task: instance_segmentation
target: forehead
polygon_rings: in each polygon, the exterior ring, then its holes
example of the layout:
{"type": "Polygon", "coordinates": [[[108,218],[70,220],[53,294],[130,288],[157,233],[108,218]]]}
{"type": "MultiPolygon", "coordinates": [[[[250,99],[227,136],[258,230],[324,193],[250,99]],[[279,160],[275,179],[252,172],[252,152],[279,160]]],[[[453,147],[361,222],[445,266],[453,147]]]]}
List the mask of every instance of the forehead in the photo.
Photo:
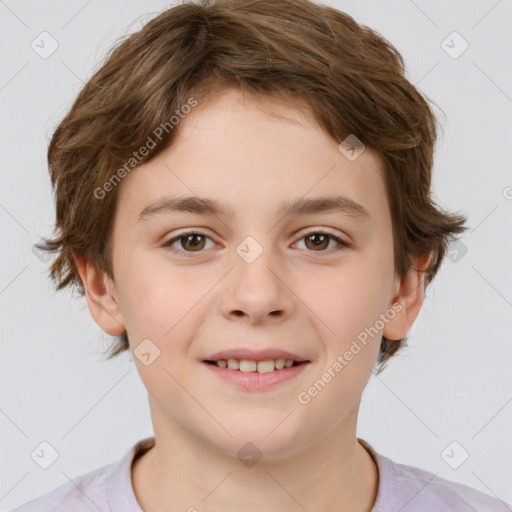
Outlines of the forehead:
{"type": "Polygon", "coordinates": [[[138,216],[150,203],[169,195],[192,196],[212,198],[225,205],[227,209],[241,214],[245,211],[262,214],[272,208],[275,214],[282,213],[285,202],[302,198],[332,195],[341,195],[364,206],[374,218],[387,207],[382,170],[378,156],[368,148],[355,160],[351,161],[338,149],[339,143],[327,135],[306,112],[270,99],[257,99],[245,96],[238,90],[230,89],[202,101],[180,120],[179,130],[171,145],[152,160],[134,169],[121,183],[119,202],[130,210],[131,217],[138,216]]]}

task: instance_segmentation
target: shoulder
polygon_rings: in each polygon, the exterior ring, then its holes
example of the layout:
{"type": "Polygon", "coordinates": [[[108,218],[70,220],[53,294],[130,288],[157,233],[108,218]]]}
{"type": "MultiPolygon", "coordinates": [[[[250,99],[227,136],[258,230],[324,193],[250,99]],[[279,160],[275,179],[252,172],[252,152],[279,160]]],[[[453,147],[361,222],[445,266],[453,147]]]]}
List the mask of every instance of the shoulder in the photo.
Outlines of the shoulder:
{"type": "Polygon", "coordinates": [[[71,481],[65,483],[53,490],[28,502],[10,512],[68,512],[72,510],[77,512],[82,511],[99,510],[103,510],[102,504],[107,503],[107,484],[108,476],[113,465],[111,464],[75,478],[71,481]]]}
{"type": "Polygon", "coordinates": [[[136,500],[132,486],[131,477],[131,465],[135,457],[139,456],[154,445],[155,441],[154,436],[140,440],[130,447],[119,461],[102,467],[82,475],[39,497],[34,499],[15,509],[10,512],[82,512],[98,511],[127,512],[128,510],[142,512],[136,500]]]}
{"type": "Polygon", "coordinates": [[[386,512],[404,509],[408,512],[424,512],[434,510],[441,512],[450,512],[455,510],[462,512],[512,512],[512,507],[499,499],[483,493],[466,485],[442,478],[431,472],[415,467],[395,462],[388,458],[378,453],[367,443],[363,441],[364,446],[370,449],[379,469],[379,484],[377,497],[375,505],[371,512],[386,512]]]}
{"type": "Polygon", "coordinates": [[[458,510],[466,512],[504,512],[508,510],[512,512],[512,508],[508,508],[506,504],[498,499],[483,493],[466,485],[442,478],[431,472],[403,464],[391,462],[394,467],[392,471],[395,492],[402,495],[406,500],[411,502],[409,510],[428,510],[424,507],[433,507],[439,511],[447,511],[458,510]]]}

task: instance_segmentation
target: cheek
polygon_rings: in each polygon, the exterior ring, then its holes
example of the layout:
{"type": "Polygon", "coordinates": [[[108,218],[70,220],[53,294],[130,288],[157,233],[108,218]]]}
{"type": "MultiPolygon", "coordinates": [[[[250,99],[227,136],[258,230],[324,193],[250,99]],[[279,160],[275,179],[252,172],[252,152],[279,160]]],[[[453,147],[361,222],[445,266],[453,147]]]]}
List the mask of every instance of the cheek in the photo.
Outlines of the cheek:
{"type": "Polygon", "coordinates": [[[379,318],[386,311],[392,268],[389,258],[375,250],[360,252],[347,266],[341,266],[323,279],[323,286],[314,289],[311,308],[320,320],[315,320],[322,333],[325,356],[317,376],[326,386],[318,396],[317,405],[325,408],[326,414],[330,414],[329,404],[336,403],[341,407],[337,410],[350,410],[366,385],[376,362],[381,340],[383,327],[379,318]]]}
{"type": "Polygon", "coordinates": [[[169,272],[169,268],[156,264],[149,265],[143,254],[139,257],[133,254],[118,265],[118,285],[120,304],[125,322],[131,337],[135,346],[142,339],[147,338],[154,339],[158,343],[165,338],[165,334],[175,325],[179,317],[184,314],[183,310],[188,302],[187,297],[187,288],[180,284],[179,280],[169,272]]]}
{"type": "Polygon", "coordinates": [[[311,299],[312,309],[324,322],[330,331],[330,338],[335,339],[339,342],[350,342],[351,338],[357,336],[361,330],[374,324],[386,307],[386,303],[389,293],[389,284],[390,280],[387,274],[391,271],[379,263],[367,258],[355,264],[342,267],[329,273],[323,281],[323,285],[313,289],[309,286],[308,295],[311,299]]]}
{"type": "Polygon", "coordinates": [[[198,323],[203,322],[202,317],[207,300],[201,300],[218,279],[210,273],[202,277],[186,273],[183,267],[174,267],[163,258],[151,258],[148,253],[142,253],[138,256],[134,254],[126,261],[124,266],[120,266],[119,279],[122,284],[120,291],[120,300],[123,316],[130,335],[130,342],[134,348],[145,338],[153,340],[158,346],[165,357],[171,349],[173,354],[185,349],[198,323]]]}
{"type": "Polygon", "coordinates": [[[315,295],[318,306],[312,308],[319,319],[316,323],[323,333],[322,340],[325,357],[321,359],[321,364],[310,383],[312,410],[317,407],[320,416],[324,415],[331,418],[332,422],[338,421],[341,410],[348,414],[356,407],[374,368],[380,346],[382,329],[376,328],[379,317],[385,310],[386,286],[381,274],[382,268],[375,268],[371,270],[365,265],[360,268],[353,267],[345,273],[341,272],[329,279],[329,288],[315,295]]]}

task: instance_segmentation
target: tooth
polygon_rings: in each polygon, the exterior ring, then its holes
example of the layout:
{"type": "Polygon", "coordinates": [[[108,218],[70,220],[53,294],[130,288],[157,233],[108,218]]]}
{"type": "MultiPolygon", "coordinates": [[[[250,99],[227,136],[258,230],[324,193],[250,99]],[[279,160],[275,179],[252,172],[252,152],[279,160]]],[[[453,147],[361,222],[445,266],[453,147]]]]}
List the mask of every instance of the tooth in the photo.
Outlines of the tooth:
{"type": "Polygon", "coordinates": [[[278,369],[282,369],[285,365],[285,359],[277,359],[275,362],[275,368],[278,369]]]}
{"type": "Polygon", "coordinates": [[[241,360],[230,358],[229,359],[216,361],[217,366],[234,370],[239,370],[245,372],[250,372],[267,373],[275,370],[279,370],[285,367],[289,367],[293,366],[294,361],[290,359],[290,360],[281,359],[260,361],[245,360],[241,360]]]}
{"type": "Polygon", "coordinates": [[[257,364],[257,369],[258,373],[265,373],[269,372],[274,371],[274,360],[267,360],[265,361],[259,361],[257,364]]]}
{"type": "Polygon", "coordinates": [[[240,360],[239,367],[240,371],[247,372],[255,372],[257,368],[257,364],[256,361],[244,360],[240,360]]]}
{"type": "Polygon", "coordinates": [[[228,368],[236,370],[238,370],[240,366],[239,363],[240,362],[236,359],[229,359],[228,358],[227,363],[228,368]]]}

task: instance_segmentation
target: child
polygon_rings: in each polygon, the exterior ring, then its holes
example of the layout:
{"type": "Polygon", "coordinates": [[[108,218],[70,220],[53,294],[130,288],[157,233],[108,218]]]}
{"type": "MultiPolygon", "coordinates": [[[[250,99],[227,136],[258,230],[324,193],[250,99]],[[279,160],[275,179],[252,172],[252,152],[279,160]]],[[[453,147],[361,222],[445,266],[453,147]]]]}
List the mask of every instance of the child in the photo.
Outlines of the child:
{"type": "Polygon", "coordinates": [[[391,461],[355,435],[361,395],[377,362],[377,374],[400,349],[420,310],[426,288],[439,270],[449,241],[465,230],[465,217],[442,211],[431,198],[431,175],[437,123],[425,98],[405,79],[402,57],[387,41],[343,12],[305,0],[207,0],[180,4],[164,12],[119,45],[83,89],[51,139],[47,158],[56,195],[56,236],[40,247],[58,254],[50,271],[58,290],[73,285],[84,295],[97,325],[117,339],[108,357],[130,350],[148,394],[155,435],[132,446],[121,461],[82,476],[15,510],[19,512],[109,510],[113,512],[142,511],[341,511],[362,512],[506,510],[504,502],[423,470],[391,461]]]}

